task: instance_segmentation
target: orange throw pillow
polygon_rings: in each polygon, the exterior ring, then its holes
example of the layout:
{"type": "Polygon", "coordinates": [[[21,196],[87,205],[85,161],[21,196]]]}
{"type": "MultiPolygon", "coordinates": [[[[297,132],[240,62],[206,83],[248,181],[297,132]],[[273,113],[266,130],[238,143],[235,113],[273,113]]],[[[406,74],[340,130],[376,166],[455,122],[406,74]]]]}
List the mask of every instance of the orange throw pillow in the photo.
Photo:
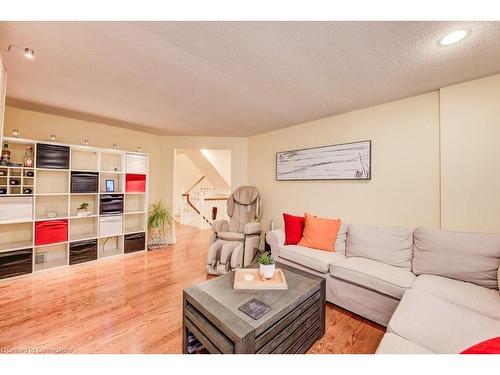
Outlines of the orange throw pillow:
{"type": "Polygon", "coordinates": [[[305,213],[305,225],[302,238],[298,244],[298,245],[312,248],[322,250],[334,252],[336,247],[334,247],[341,222],[341,219],[333,219],[321,218],[305,213]]]}

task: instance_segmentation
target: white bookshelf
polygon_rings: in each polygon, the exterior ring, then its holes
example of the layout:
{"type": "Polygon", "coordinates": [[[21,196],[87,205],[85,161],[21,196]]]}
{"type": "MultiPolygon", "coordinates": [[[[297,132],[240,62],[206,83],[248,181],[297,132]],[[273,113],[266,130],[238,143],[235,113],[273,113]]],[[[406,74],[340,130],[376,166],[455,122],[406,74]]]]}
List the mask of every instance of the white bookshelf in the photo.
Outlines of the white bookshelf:
{"type": "MultiPolygon", "coordinates": [[[[147,154],[120,150],[8,137],[4,137],[2,145],[7,142],[11,151],[11,163],[22,163],[26,146],[32,146],[36,166],[32,168],[17,166],[0,166],[0,188],[6,189],[6,194],[0,194],[0,254],[17,256],[16,251],[31,249],[32,258],[31,272],[37,272],[57,267],[68,266],[72,262],[71,248],[89,241],[97,244],[96,258],[99,259],[147,249],[147,243],[148,173],[149,158],[147,154]],[[69,149],[69,162],[66,168],[38,167],[37,145],[62,146],[69,149]],[[84,172],[97,177],[97,190],[92,192],[72,192],[72,172],[84,172]],[[101,201],[106,202],[105,194],[113,198],[123,196],[123,210],[119,213],[101,214],[101,201]],[[62,240],[41,239],[47,237],[46,233],[59,225],[63,227],[67,221],[66,237],[62,240]],[[144,233],[144,249],[137,249],[137,241],[132,250],[130,235],[144,233]],[[78,208],[83,202],[88,203],[88,216],[78,216],[78,208]],[[106,191],[106,180],[114,182],[114,191],[106,191]],[[127,189],[127,179],[138,178],[139,182],[133,180],[127,189]],[[100,233],[100,225],[109,225],[101,227],[112,231],[100,233]],[[30,188],[31,192],[27,195],[23,188],[30,188]],[[115,217],[110,229],[110,216],[115,217]],[[10,183],[10,179],[17,180],[15,185],[10,183]],[[134,191],[128,191],[132,186],[136,187],[134,191]],[[34,176],[27,176],[29,171],[34,176]]],[[[0,279],[9,276],[2,276],[3,269],[0,259],[0,279]]]]}

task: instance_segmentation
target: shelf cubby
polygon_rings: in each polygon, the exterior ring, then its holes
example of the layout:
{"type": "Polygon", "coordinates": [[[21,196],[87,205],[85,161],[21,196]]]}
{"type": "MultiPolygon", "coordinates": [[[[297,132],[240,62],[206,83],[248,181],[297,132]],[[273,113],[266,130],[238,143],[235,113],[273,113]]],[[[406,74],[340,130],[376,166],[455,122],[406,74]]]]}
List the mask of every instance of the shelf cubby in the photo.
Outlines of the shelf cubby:
{"type": "Polygon", "coordinates": [[[124,233],[126,234],[130,233],[143,232],[145,231],[145,216],[144,212],[139,214],[128,214],[124,215],[124,233]]]}
{"type": "Polygon", "coordinates": [[[38,169],[36,172],[36,194],[57,194],[68,193],[69,183],[69,172],[66,170],[48,170],[44,169],[42,170],[38,169]]]}
{"type": "Polygon", "coordinates": [[[68,245],[69,244],[65,243],[53,245],[41,246],[35,248],[35,259],[34,270],[39,271],[57,267],[63,266],[68,264],[68,245]]]}
{"type": "Polygon", "coordinates": [[[78,216],[78,210],[79,206],[83,203],[88,203],[89,205],[87,209],[89,216],[94,216],[98,214],[98,194],[70,194],[70,217],[74,218],[74,217],[78,216]]]}
{"type": "Polygon", "coordinates": [[[126,194],[125,196],[124,211],[126,213],[139,212],[141,213],[146,211],[147,210],[146,205],[146,198],[145,194],[126,194]]]}
{"type": "MultiPolygon", "coordinates": [[[[27,143],[12,141],[3,142],[8,144],[8,149],[11,151],[10,158],[11,163],[23,164],[24,160],[25,153],[28,146],[31,146],[33,151],[35,148],[35,143],[27,143]]],[[[19,167],[15,167],[13,168],[17,168],[19,167]]]]}
{"type": "Polygon", "coordinates": [[[116,255],[123,254],[123,250],[124,240],[123,236],[113,236],[111,237],[106,237],[98,239],[98,244],[99,258],[102,258],[116,255]]]}
{"type": "Polygon", "coordinates": [[[24,223],[4,224],[0,226],[0,252],[11,250],[15,250],[20,249],[29,248],[33,246],[33,223],[29,222],[24,223]]]}
{"type": "Polygon", "coordinates": [[[100,173],[100,189],[99,189],[101,193],[122,193],[123,191],[124,179],[124,175],[123,174],[111,173],[100,173]],[[114,191],[110,192],[106,190],[106,180],[110,180],[114,181],[114,191]]]}
{"type": "Polygon", "coordinates": [[[120,153],[108,152],[101,152],[100,171],[103,172],[120,172],[120,173],[124,172],[124,163],[125,165],[124,155],[120,153]]]}
{"type": "Polygon", "coordinates": [[[42,195],[35,197],[35,220],[49,220],[57,218],[64,218],[68,217],[68,195],[42,195]],[[47,216],[50,212],[55,212],[57,216],[47,216]]]}
{"type": "Polygon", "coordinates": [[[98,160],[98,152],[94,150],[75,148],[73,147],[71,150],[71,170],[88,171],[99,171],[98,160]]]}
{"type": "Polygon", "coordinates": [[[75,241],[88,239],[97,238],[97,217],[82,217],[80,218],[74,218],[70,219],[70,230],[69,228],[70,236],[70,241],[75,241]]]}

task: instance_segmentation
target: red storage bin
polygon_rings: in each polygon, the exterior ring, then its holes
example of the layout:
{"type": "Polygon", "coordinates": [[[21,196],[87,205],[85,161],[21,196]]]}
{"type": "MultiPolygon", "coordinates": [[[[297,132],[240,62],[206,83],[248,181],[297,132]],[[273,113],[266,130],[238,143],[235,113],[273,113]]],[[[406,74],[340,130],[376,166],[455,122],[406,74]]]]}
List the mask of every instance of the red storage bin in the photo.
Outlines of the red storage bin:
{"type": "Polygon", "coordinates": [[[145,192],[146,188],[146,175],[140,174],[126,174],[126,192],[145,192]]]}
{"type": "Polygon", "coordinates": [[[35,223],[35,245],[45,245],[55,243],[63,242],[68,240],[68,222],[67,218],[62,220],[55,220],[39,221],[35,223]]]}

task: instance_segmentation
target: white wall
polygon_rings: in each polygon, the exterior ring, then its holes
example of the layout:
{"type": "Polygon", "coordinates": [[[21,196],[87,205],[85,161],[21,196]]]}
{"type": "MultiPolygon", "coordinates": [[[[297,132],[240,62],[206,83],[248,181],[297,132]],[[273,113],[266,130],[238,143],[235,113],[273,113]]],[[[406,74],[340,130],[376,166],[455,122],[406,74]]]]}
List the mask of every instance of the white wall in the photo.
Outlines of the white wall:
{"type": "Polygon", "coordinates": [[[176,155],[175,160],[174,187],[174,199],[173,203],[174,213],[177,214],[182,207],[183,196],[182,195],[188,189],[197,181],[203,176],[202,172],[196,167],[186,154],[181,153],[176,155]]]}
{"type": "Polygon", "coordinates": [[[347,113],[259,135],[249,138],[249,183],[257,186],[262,194],[263,206],[263,222],[266,229],[270,218],[280,225],[283,212],[302,215],[307,212],[326,217],[339,217],[348,222],[390,226],[403,225],[410,227],[425,226],[440,226],[439,181],[439,92],[430,93],[347,113]],[[278,182],[275,178],[275,152],[318,146],[350,142],[372,139],[372,178],[368,181],[306,181],[278,182]]]}
{"type": "Polygon", "coordinates": [[[442,196],[441,209],[443,228],[454,230],[465,230],[500,233],[500,74],[448,87],[441,89],[441,192],[442,196]]]}

